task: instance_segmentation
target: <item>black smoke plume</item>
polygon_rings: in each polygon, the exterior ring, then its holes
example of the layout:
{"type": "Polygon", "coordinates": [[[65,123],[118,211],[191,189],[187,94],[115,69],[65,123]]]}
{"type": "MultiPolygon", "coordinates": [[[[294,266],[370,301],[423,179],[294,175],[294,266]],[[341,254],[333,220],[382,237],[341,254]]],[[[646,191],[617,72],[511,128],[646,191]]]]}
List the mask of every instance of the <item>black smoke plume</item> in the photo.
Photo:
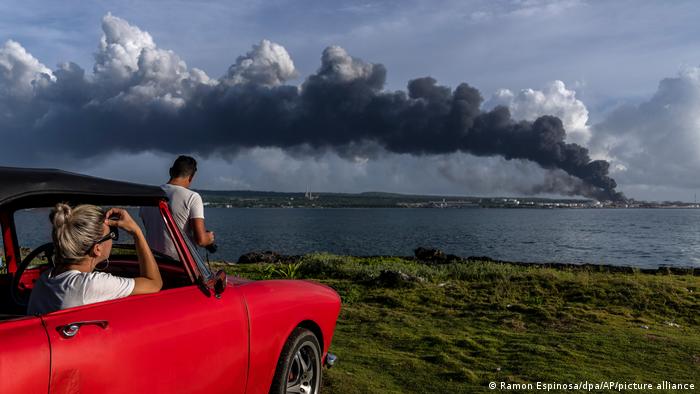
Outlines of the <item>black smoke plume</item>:
{"type": "MultiPolygon", "coordinates": [[[[481,110],[482,96],[478,90],[464,83],[453,89],[439,85],[430,76],[409,81],[407,91],[385,92],[386,69],[381,64],[369,64],[349,56],[339,47],[329,47],[324,51],[320,68],[299,86],[284,85],[283,73],[275,65],[259,70],[239,72],[236,65],[219,81],[171,76],[167,71],[173,69],[181,74],[188,72],[172,53],[156,49],[147,36],[147,46],[138,57],[137,71],[126,67],[119,80],[105,78],[104,70],[113,64],[99,57],[94,76],[87,75],[77,64],[66,64],[38,83],[33,83],[33,96],[17,109],[0,98],[1,137],[7,145],[2,150],[9,155],[19,143],[32,149],[21,154],[40,156],[57,152],[74,157],[93,157],[104,153],[158,151],[173,153],[191,152],[203,155],[234,155],[239,149],[253,147],[278,147],[289,150],[302,149],[317,151],[329,149],[341,153],[349,151],[366,153],[378,146],[389,152],[416,155],[430,155],[463,152],[478,156],[502,156],[507,159],[522,159],[534,162],[546,169],[559,169],[580,180],[574,190],[582,195],[600,200],[623,200],[624,196],[615,190],[616,182],[608,176],[609,162],[591,159],[586,148],[565,142],[566,133],[559,118],[544,115],[533,122],[513,120],[507,108],[499,107],[487,112],[481,110]]],[[[556,182],[544,187],[551,192],[571,193],[571,188],[556,182]]],[[[246,65],[246,59],[239,58],[238,65],[246,65]]]]}

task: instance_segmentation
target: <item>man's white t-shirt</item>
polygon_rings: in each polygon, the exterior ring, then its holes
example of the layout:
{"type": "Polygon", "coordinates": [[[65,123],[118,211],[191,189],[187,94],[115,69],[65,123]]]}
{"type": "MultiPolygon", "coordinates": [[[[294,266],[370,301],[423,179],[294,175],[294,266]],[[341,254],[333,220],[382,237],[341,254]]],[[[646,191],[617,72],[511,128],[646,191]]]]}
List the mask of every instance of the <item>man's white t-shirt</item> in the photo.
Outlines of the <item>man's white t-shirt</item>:
{"type": "MultiPolygon", "coordinates": [[[[160,186],[165,192],[169,199],[169,205],[174,221],[184,234],[194,241],[194,235],[190,225],[190,219],[204,219],[204,209],[202,200],[199,194],[187,188],[181,186],[165,184],[160,186]]],[[[139,211],[146,230],[146,238],[149,245],[152,249],[163,253],[176,259],[178,258],[178,254],[167,230],[164,225],[163,220],[157,208],[148,208],[144,207],[139,211]]]]}
{"type": "Polygon", "coordinates": [[[101,272],[94,272],[86,273],[76,270],[70,270],[51,277],[52,269],[42,274],[33,289],[29,300],[28,315],[43,314],[62,309],[125,297],[131,295],[136,281],[132,278],[124,278],[101,272]]]}

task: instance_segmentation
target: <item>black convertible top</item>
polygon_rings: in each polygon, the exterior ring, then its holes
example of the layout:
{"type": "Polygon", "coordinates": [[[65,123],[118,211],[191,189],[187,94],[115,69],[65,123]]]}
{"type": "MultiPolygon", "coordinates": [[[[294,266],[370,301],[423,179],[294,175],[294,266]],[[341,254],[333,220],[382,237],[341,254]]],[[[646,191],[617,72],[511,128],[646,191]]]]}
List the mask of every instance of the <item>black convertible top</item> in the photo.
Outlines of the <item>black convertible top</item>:
{"type": "Polygon", "coordinates": [[[59,202],[67,202],[73,204],[83,203],[123,205],[149,205],[156,204],[158,200],[166,199],[166,195],[160,187],[105,179],[53,169],[18,168],[13,167],[0,167],[0,208],[9,205],[16,205],[20,208],[30,207],[49,206],[59,202]]]}

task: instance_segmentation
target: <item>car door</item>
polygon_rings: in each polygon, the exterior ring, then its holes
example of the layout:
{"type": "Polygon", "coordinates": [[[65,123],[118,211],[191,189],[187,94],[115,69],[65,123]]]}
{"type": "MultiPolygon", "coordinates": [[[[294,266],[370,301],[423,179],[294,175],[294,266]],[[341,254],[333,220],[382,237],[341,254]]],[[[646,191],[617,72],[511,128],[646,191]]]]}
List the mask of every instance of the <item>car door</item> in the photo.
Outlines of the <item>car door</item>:
{"type": "Polygon", "coordinates": [[[49,385],[49,375],[50,359],[49,342],[40,318],[34,317],[19,317],[15,319],[0,321],[0,393],[47,393],[49,385]]]}
{"type": "Polygon", "coordinates": [[[228,288],[219,299],[197,286],[193,285],[148,295],[134,296],[54,312],[43,317],[51,345],[50,393],[63,393],[71,391],[109,393],[173,393],[208,392],[244,393],[248,364],[248,317],[243,299],[235,288],[228,288]]]}

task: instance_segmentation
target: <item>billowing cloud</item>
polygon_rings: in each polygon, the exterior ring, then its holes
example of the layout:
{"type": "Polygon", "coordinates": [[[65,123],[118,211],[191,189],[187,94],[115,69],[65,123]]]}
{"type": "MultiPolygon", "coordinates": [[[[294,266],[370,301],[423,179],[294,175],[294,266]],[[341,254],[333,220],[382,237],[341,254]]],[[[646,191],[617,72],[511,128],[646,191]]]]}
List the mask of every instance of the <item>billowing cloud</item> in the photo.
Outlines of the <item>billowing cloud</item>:
{"type": "Polygon", "coordinates": [[[18,43],[9,39],[0,49],[0,97],[5,98],[18,98],[22,99],[29,98],[37,84],[41,84],[43,80],[53,80],[54,77],[51,71],[30,54],[18,43]]]}
{"type": "Polygon", "coordinates": [[[675,188],[697,189],[700,185],[700,181],[697,175],[700,171],[700,67],[692,67],[684,70],[676,77],[663,79],[660,83],[658,89],[651,99],[637,106],[624,106],[614,111],[602,122],[594,126],[594,137],[591,142],[592,146],[606,154],[610,159],[616,175],[628,185],[642,191],[650,185],[675,188]]]}
{"type": "Polygon", "coordinates": [[[150,34],[141,30],[122,19],[108,14],[103,18],[102,25],[103,34],[100,40],[99,49],[95,56],[95,62],[94,71],[95,77],[111,83],[116,82],[128,81],[139,69],[139,60],[143,51],[156,50],[156,46],[150,34]]]}
{"type": "Polygon", "coordinates": [[[252,46],[254,48],[244,56],[238,57],[236,63],[230,67],[223,79],[226,83],[233,84],[248,83],[266,86],[275,86],[283,84],[285,82],[298,76],[293,62],[290,56],[284,47],[268,40],[262,40],[260,44],[252,46]]]}
{"type": "Polygon", "coordinates": [[[199,85],[216,84],[202,70],[194,69],[188,70],[187,65],[172,51],[158,48],[149,33],[129,24],[122,19],[109,14],[103,18],[102,27],[104,32],[101,38],[98,51],[95,55],[94,73],[91,79],[95,93],[94,98],[103,100],[110,105],[122,105],[127,108],[132,107],[152,107],[156,109],[170,110],[182,107],[199,85]]]}
{"type": "Polygon", "coordinates": [[[322,64],[321,69],[317,72],[317,77],[327,82],[344,83],[360,80],[367,81],[376,88],[382,88],[385,75],[385,71],[381,65],[370,64],[351,57],[343,48],[336,46],[332,46],[325,49],[322,56],[322,64]]]}
{"type": "MultiPolygon", "coordinates": [[[[112,15],[103,17],[103,30],[92,74],[88,74],[74,63],[63,64],[51,75],[41,71],[42,83],[32,83],[25,110],[28,116],[10,119],[14,112],[6,112],[6,125],[0,132],[7,141],[24,139],[24,146],[31,146],[31,152],[20,152],[11,144],[2,146],[3,154],[37,158],[58,152],[66,156],[85,159],[115,152],[195,152],[205,157],[216,156],[232,158],[242,150],[254,148],[277,148],[292,152],[335,152],[348,159],[368,157],[379,152],[416,156],[435,156],[463,153],[484,157],[498,156],[506,160],[525,160],[574,180],[575,188],[568,182],[546,182],[547,190],[567,184],[564,193],[575,193],[602,199],[623,198],[615,191],[616,183],[608,175],[608,162],[590,159],[587,149],[566,141],[566,132],[561,119],[549,114],[531,120],[514,121],[508,108],[500,105],[489,111],[482,111],[482,96],[478,90],[464,83],[454,88],[439,85],[435,79],[427,77],[410,80],[406,91],[385,92],[386,69],[380,64],[369,63],[353,57],[340,47],[330,46],[323,51],[320,68],[299,86],[283,84],[296,74],[291,58],[281,45],[263,41],[229,68],[229,72],[220,80],[212,80],[203,71],[189,68],[174,52],[158,48],[149,34],[112,15]]],[[[559,95],[550,108],[577,102],[562,85],[551,88],[548,96],[559,95]]],[[[10,73],[8,86],[26,84],[10,73]]],[[[535,111],[523,105],[523,113],[535,111]]],[[[16,73],[26,79],[27,73],[16,73]]],[[[572,118],[566,122],[581,122],[572,118]]]]}
{"type": "Polygon", "coordinates": [[[543,90],[525,89],[521,90],[517,94],[508,89],[500,89],[484,104],[485,108],[490,109],[500,105],[508,107],[514,119],[533,121],[541,116],[550,115],[558,117],[567,131],[566,140],[583,146],[587,145],[591,137],[591,132],[588,123],[588,111],[584,103],[576,98],[576,92],[567,88],[564,82],[557,80],[548,84],[543,90]]]}
{"type": "Polygon", "coordinates": [[[46,106],[37,103],[36,91],[44,88],[53,84],[55,80],[54,74],[23,48],[19,43],[9,40],[0,49],[0,154],[4,154],[6,161],[10,151],[17,155],[19,146],[28,146],[26,125],[36,122],[41,113],[47,110],[46,106]]]}

